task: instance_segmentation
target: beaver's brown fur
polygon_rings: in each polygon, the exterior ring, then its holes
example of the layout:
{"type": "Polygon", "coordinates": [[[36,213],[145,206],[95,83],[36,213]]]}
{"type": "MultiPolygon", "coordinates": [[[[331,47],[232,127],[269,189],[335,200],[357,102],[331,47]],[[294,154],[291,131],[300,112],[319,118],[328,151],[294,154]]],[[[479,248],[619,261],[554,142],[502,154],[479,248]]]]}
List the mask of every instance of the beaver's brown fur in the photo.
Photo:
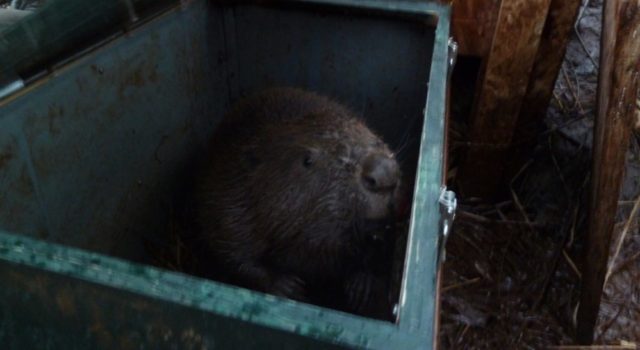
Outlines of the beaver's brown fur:
{"type": "Polygon", "coordinates": [[[393,154],[384,142],[347,108],[325,97],[294,88],[277,88],[268,90],[243,100],[224,119],[213,137],[196,183],[195,205],[202,255],[212,269],[224,271],[228,282],[267,293],[338,308],[370,316],[386,317],[391,312],[386,297],[392,240],[387,235],[393,230],[393,215],[400,179],[400,171],[393,154]],[[372,298],[385,299],[383,310],[372,306],[372,298]]]}

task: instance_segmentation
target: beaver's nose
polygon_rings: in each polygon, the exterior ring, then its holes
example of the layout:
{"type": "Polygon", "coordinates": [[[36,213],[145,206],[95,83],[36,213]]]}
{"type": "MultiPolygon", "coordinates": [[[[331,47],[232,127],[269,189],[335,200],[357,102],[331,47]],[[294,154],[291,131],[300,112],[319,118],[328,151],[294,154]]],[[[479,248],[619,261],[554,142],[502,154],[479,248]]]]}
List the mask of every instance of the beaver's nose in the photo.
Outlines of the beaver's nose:
{"type": "Polygon", "coordinates": [[[362,175],[361,179],[365,187],[372,192],[389,192],[394,190],[398,184],[399,176],[399,170],[397,162],[392,158],[380,153],[371,153],[364,159],[362,167],[362,175]]]}

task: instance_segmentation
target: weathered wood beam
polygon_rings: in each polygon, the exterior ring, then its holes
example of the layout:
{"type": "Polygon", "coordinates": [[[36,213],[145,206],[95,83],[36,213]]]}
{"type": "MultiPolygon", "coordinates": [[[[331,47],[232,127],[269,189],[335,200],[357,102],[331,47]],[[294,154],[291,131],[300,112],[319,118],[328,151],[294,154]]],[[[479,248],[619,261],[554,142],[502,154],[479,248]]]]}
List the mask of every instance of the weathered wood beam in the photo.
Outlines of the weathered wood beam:
{"type": "Polygon", "coordinates": [[[454,37],[459,45],[459,54],[468,56],[486,57],[490,49],[501,0],[452,0],[452,33],[454,37]]]}
{"type": "Polygon", "coordinates": [[[507,170],[504,175],[504,181],[510,181],[527,161],[527,155],[534,147],[551,99],[555,85],[578,14],[582,0],[552,0],[549,9],[539,46],[525,96],[519,114],[510,151],[510,155],[507,160],[507,170]]]}
{"type": "Polygon", "coordinates": [[[484,67],[470,122],[469,145],[465,159],[461,165],[458,185],[460,192],[467,196],[491,196],[502,178],[504,164],[523,100],[526,94],[530,74],[533,68],[547,14],[551,0],[502,0],[491,48],[484,67]]]}
{"type": "Polygon", "coordinates": [[[593,340],[594,327],[597,320],[607,265],[611,238],[625,163],[625,155],[628,148],[631,130],[635,123],[636,101],[640,96],[640,0],[609,0],[604,2],[603,26],[598,93],[598,109],[594,133],[593,165],[589,215],[589,226],[584,263],[580,306],[578,314],[577,341],[582,344],[590,344],[593,340]]]}

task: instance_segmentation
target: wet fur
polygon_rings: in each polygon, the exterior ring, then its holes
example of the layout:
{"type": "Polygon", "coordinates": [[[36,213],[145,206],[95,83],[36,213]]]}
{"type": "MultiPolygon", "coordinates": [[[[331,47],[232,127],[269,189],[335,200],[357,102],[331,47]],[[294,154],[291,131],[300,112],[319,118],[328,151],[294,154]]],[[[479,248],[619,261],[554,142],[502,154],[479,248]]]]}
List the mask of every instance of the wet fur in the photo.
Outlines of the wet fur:
{"type": "Polygon", "coordinates": [[[358,180],[359,162],[368,152],[382,152],[392,156],[387,146],[346,108],[324,97],[297,89],[280,88],[269,90],[244,100],[226,116],[213,137],[196,183],[195,202],[199,249],[206,263],[205,270],[226,272],[219,279],[256,290],[372,316],[389,317],[390,308],[387,297],[391,247],[389,232],[376,235],[371,233],[392,224],[388,214],[390,198],[365,192],[358,180]],[[379,307],[380,297],[384,305],[379,307]],[[378,299],[374,307],[372,299],[378,299]]]}

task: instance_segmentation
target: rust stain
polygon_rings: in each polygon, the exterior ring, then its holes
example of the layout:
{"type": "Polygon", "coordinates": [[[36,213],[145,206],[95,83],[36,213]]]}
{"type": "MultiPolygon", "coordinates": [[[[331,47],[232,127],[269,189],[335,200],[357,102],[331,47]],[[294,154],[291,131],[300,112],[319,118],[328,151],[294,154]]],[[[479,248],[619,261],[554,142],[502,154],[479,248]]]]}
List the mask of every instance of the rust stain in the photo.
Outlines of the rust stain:
{"type": "Polygon", "coordinates": [[[87,86],[87,81],[83,77],[80,77],[76,78],[76,85],[77,85],[79,90],[81,91],[85,91],[87,86]]]}
{"type": "Polygon", "coordinates": [[[147,339],[152,339],[167,343],[173,340],[174,335],[172,329],[166,325],[156,320],[155,319],[155,324],[147,325],[146,335],[147,339]]]}
{"type": "Polygon", "coordinates": [[[13,157],[13,152],[10,148],[9,150],[7,150],[0,152],[0,169],[1,169],[6,166],[13,157]]]}
{"type": "Polygon", "coordinates": [[[186,328],[181,334],[181,338],[182,344],[185,348],[190,349],[208,349],[207,343],[203,341],[202,335],[197,332],[192,328],[186,328]]]}
{"type": "Polygon", "coordinates": [[[60,133],[61,129],[59,125],[60,124],[60,120],[63,116],[64,110],[62,106],[50,105],[48,109],[48,126],[49,132],[53,135],[57,135],[60,133]]]}
{"type": "Polygon", "coordinates": [[[141,67],[139,67],[131,73],[125,80],[123,85],[140,87],[145,85],[146,81],[144,74],[141,67]]]}
{"type": "Polygon", "coordinates": [[[209,349],[215,347],[213,341],[203,334],[201,329],[188,322],[177,327],[171,321],[167,322],[163,311],[143,298],[135,297],[124,302],[118,294],[93,286],[67,284],[54,277],[44,275],[39,271],[33,273],[12,269],[1,270],[4,279],[12,290],[30,296],[29,307],[25,309],[25,315],[41,315],[43,322],[62,322],[73,325],[74,331],[82,331],[84,340],[88,340],[95,348],[138,349],[142,346],[153,348],[209,349]],[[141,319],[131,319],[132,315],[144,315],[141,319]],[[143,326],[139,322],[145,318],[148,323],[143,326]]]}
{"type": "Polygon", "coordinates": [[[38,238],[43,239],[45,239],[49,237],[49,233],[48,233],[47,229],[43,228],[39,228],[37,232],[37,234],[38,238]]]}
{"type": "Polygon", "coordinates": [[[113,334],[109,331],[109,327],[105,325],[103,310],[94,300],[98,300],[98,296],[95,297],[97,298],[93,298],[94,301],[88,303],[89,313],[88,317],[91,321],[90,325],[88,329],[90,333],[94,338],[101,348],[109,349],[114,348],[114,338],[113,334]]]}
{"type": "Polygon", "coordinates": [[[71,317],[76,315],[76,309],[73,296],[68,289],[61,289],[56,293],[55,297],[55,301],[58,308],[63,316],[67,317],[71,317]]]}
{"type": "Polygon", "coordinates": [[[113,348],[113,336],[110,332],[106,330],[103,324],[96,320],[88,329],[90,334],[95,339],[98,344],[101,344],[101,348],[108,349],[113,348]]]}
{"type": "Polygon", "coordinates": [[[148,80],[153,83],[155,83],[158,81],[157,66],[158,65],[154,66],[154,69],[150,70],[149,74],[148,75],[148,80]]]}
{"type": "Polygon", "coordinates": [[[25,197],[33,195],[33,188],[30,175],[26,166],[23,166],[21,170],[20,175],[12,187],[20,194],[25,197]]]}
{"type": "Polygon", "coordinates": [[[181,135],[185,135],[193,130],[193,121],[191,116],[188,116],[184,121],[183,125],[180,129],[180,133],[181,135]]]}
{"type": "Polygon", "coordinates": [[[109,105],[106,110],[106,115],[110,122],[114,122],[118,120],[122,115],[119,110],[119,106],[115,105],[109,105]]]}
{"type": "Polygon", "coordinates": [[[165,134],[161,136],[161,138],[155,149],[154,154],[154,159],[160,164],[162,164],[162,161],[159,156],[160,151],[161,147],[165,144],[166,140],[169,139],[169,135],[165,134]]]}
{"type": "Polygon", "coordinates": [[[188,91],[193,92],[201,91],[205,87],[207,83],[205,79],[206,75],[203,70],[206,64],[203,60],[201,54],[203,50],[201,43],[194,37],[190,44],[180,53],[188,58],[189,64],[185,65],[184,77],[188,85],[188,91]]]}
{"type": "Polygon", "coordinates": [[[44,300],[49,300],[50,295],[48,294],[49,288],[46,278],[39,275],[33,276],[29,275],[13,270],[9,270],[6,276],[7,276],[6,281],[8,285],[17,290],[23,290],[25,294],[29,294],[33,296],[35,300],[43,301],[44,300]]]}
{"type": "Polygon", "coordinates": [[[134,331],[129,331],[131,332],[126,332],[119,337],[118,349],[126,350],[131,349],[131,350],[138,349],[142,340],[142,338],[134,331]]]}
{"type": "Polygon", "coordinates": [[[120,97],[125,97],[125,89],[132,87],[142,87],[149,83],[153,84],[157,82],[159,78],[157,70],[157,65],[148,65],[143,63],[141,64],[136,63],[135,68],[130,72],[125,75],[119,85],[118,89],[118,93],[120,97]]]}

